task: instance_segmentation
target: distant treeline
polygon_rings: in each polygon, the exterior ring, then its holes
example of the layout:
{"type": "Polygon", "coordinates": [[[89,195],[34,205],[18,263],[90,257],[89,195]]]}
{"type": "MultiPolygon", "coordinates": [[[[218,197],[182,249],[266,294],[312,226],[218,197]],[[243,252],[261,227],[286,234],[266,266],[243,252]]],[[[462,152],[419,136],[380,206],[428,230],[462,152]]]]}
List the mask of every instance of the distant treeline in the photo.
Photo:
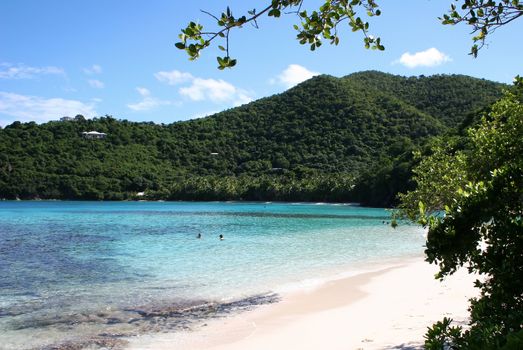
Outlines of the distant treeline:
{"type": "Polygon", "coordinates": [[[414,163],[412,151],[422,150],[433,136],[456,132],[463,123],[470,123],[474,111],[484,108],[499,97],[503,84],[462,76],[440,76],[407,78],[376,72],[363,72],[340,78],[317,76],[281,94],[266,98],[201,119],[169,124],[139,123],[116,119],[109,116],[87,120],[80,116],[70,121],[54,121],[43,124],[16,122],[0,130],[0,198],[43,199],[117,200],[134,199],[205,200],[257,200],[361,202],[366,205],[389,206],[395,204],[397,192],[411,188],[411,170],[414,163]],[[108,134],[103,140],[86,139],[81,133],[86,131],[96,131],[108,134]]]}

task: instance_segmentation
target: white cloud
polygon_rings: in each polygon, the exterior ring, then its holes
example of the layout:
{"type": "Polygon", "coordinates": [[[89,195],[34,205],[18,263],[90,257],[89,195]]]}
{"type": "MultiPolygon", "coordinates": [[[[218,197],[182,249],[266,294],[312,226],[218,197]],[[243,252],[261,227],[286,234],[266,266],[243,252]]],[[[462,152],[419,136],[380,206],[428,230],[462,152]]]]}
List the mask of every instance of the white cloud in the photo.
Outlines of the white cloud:
{"type": "Polygon", "coordinates": [[[102,81],[94,79],[89,79],[88,82],[91,87],[101,89],[105,87],[105,85],[102,81]]]}
{"type": "Polygon", "coordinates": [[[296,64],[290,64],[286,69],[275,78],[271,79],[271,83],[284,85],[285,87],[289,88],[298,84],[315,76],[320,74],[320,73],[308,70],[308,69],[300,65],[296,64]]]}
{"type": "Polygon", "coordinates": [[[101,74],[102,72],[103,71],[101,66],[96,64],[95,64],[88,68],[85,68],[83,69],[84,73],[90,75],[97,74],[101,74]]]}
{"type": "Polygon", "coordinates": [[[252,101],[253,101],[252,97],[244,93],[239,93],[236,98],[234,102],[233,101],[233,106],[236,107],[241,105],[246,104],[252,101]]]}
{"type": "Polygon", "coordinates": [[[15,64],[5,63],[0,63],[0,79],[30,79],[34,78],[38,75],[49,75],[53,74],[58,75],[64,75],[65,73],[63,69],[58,67],[53,66],[37,67],[33,67],[22,64],[15,64]]]}
{"type": "Polygon", "coordinates": [[[188,119],[198,119],[213,115],[220,112],[221,111],[215,110],[211,111],[205,112],[195,114],[189,117],[188,119]]]}
{"type": "Polygon", "coordinates": [[[138,92],[142,97],[146,97],[151,95],[150,91],[146,88],[142,87],[137,87],[136,89],[138,92]]]}
{"type": "Polygon", "coordinates": [[[175,85],[193,80],[194,78],[190,73],[178,71],[179,70],[175,70],[171,71],[161,71],[154,74],[157,80],[161,81],[159,82],[164,82],[170,85],[175,85]]]}
{"type": "Polygon", "coordinates": [[[133,104],[128,104],[127,107],[134,111],[148,111],[163,105],[168,105],[172,104],[172,102],[159,99],[152,96],[149,90],[143,87],[137,87],[136,90],[141,95],[142,99],[141,101],[133,104]]]}
{"type": "Polygon", "coordinates": [[[155,73],[154,75],[158,81],[171,85],[178,85],[186,83],[185,86],[180,87],[178,91],[180,95],[194,101],[209,101],[222,104],[227,103],[234,106],[238,106],[252,101],[252,98],[247,91],[237,88],[232,84],[221,79],[207,79],[196,77],[189,73],[176,70],[170,71],[163,71],[155,73]]]}
{"type": "Polygon", "coordinates": [[[195,78],[189,87],[184,87],[179,89],[180,94],[191,99],[191,100],[198,101],[209,99],[214,102],[221,102],[229,100],[233,100],[237,90],[233,85],[223,80],[195,78]]]}
{"type": "Polygon", "coordinates": [[[239,89],[233,85],[221,79],[217,80],[213,79],[194,78],[189,86],[180,88],[178,93],[194,101],[198,101],[209,100],[215,103],[227,103],[229,102],[236,106],[252,101],[252,99],[246,91],[239,89]]]}
{"type": "Polygon", "coordinates": [[[447,55],[435,48],[429,48],[429,49],[412,54],[409,52],[404,53],[395,63],[400,63],[409,68],[424,67],[431,67],[439,65],[451,61],[451,58],[447,55]]]}
{"type": "Polygon", "coordinates": [[[23,122],[32,121],[43,122],[56,119],[66,115],[72,116],[81,114],[87,117],[97,115],[94,104],[88,104],[75,100],[69,100],[61,98],[50,98],[48,99],[36,96],[31,96],[5,92],[0,92],[0,113],[14,117],[18,120],[23,122]]]}

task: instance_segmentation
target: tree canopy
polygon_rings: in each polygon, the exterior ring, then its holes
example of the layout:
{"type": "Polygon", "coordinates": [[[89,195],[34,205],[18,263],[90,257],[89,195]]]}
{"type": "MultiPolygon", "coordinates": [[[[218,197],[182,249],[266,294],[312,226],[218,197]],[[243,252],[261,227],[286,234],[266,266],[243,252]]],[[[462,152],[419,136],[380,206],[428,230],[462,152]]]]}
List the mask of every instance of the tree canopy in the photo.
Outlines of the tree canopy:
{"type": "MultiPolygon", "coordinates": [[[[342,25],[347,25],[350,31],[362,33],[364,46],[368,49],[381,50],[385,49],[380,37],[369,34],[370,25],[368,19],[382,14],[377,0],[325,0],[321,6],[308,8],[304,0],[270,0],[260,9],[255,8],[239,15],[234,15],[233,10],[228,7],[220,14],[213,14],[203,10],[215,23],[211,30],[205,29],[203,24],[192,21],[179,34],[180,41],[175,44],[177,48],[185,51],[191,60],[197,59],[202,51],[216,41],[220,41],[218,48],[224,52],[224,56],[217,56],[218,69],[230,68],[236,65],[237,60],[231,56],[229,48],[229,41],[231,30],[243,27],[248,24],[258,27],[258,17],[263,16],[277,18],[283,15],[291,15],[297,18],[293,28],[297,31],[296,38],[301,45],[308,45],[312,51],[318,48],[326,41],[334,45],[338,45],[340,38],[339,32],[344,30],[342,25]]],[[[465,24],[471,27],[473,43],[470,54],[476,57],[480,49],[484,46],[486,38],[499,28],[523,16],[523,3],[518,0],[456,0],[451,3],[448,13],[441,15],[440,20],[443,25],[465,24]]]]}
{"type": "Polygon", "coordinates": [[[465,136],[435,147],[431,156],[424,158],[414,172],[415,190],[402,196],[402,206],[404,214],[428,227],[427,260],[440,266],[439,279],[451,274],[459,267],[466,266],[470,272],[481,275],[475,284],[480,290],[480,296],[471,300],[470,311],[470,329],[464,330],[459,326],[452,326],[449,318],[438,323],[428,332],[426,347],[430,349],[520,349],[523,345],[523,142],[523,80],[517,77],[514,91],[506,92],[504,97],[492,105],[482,117],[478,125],[468,129],[465,136]]]}

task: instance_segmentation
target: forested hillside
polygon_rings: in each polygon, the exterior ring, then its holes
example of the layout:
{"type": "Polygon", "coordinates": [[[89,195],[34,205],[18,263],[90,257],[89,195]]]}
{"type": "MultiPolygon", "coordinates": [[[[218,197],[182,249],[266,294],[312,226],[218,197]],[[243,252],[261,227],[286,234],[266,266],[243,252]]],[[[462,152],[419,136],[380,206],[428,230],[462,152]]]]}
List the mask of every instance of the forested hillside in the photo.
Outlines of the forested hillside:
{"type": "Polygon", "coordinates": [[[487,106],[499,97],[503,85],[464,76],[401,77],[377,72],[362,72],[339,78],[324,75],[313,78],[281,94],[269,97],[201,119],[169,124],[137,123],[105,117],[90,120],[54,121],[39,125],[32,123],[14,123],[0,130],[0,198],[120,199],[135,198],[138,192],[145,192],[145,198],[208,200],[240,199],[263,200],[359,201],[373,205],[389,205],[394,202],[396,191],[408,189],[413,150],[423,146],[431,136],[449,132],[463,123],[472,112],[487,106]],[[82,132],[91,130],[107,133],[106,139],[93,140],[82,138],[82,132]]]}

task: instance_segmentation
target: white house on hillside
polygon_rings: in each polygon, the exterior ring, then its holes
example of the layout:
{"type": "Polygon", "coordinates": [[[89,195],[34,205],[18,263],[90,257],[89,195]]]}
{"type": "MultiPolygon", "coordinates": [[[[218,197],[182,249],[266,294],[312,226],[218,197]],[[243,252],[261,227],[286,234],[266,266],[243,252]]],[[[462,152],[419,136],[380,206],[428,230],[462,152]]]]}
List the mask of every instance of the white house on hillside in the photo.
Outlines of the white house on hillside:
{"type": "Polygon", "coordinates": [[[82,136],[87,139],[104,139],[107,135],[106,133],[94,131],[89,131],[91,132],[82,132],[82,136]]]}

